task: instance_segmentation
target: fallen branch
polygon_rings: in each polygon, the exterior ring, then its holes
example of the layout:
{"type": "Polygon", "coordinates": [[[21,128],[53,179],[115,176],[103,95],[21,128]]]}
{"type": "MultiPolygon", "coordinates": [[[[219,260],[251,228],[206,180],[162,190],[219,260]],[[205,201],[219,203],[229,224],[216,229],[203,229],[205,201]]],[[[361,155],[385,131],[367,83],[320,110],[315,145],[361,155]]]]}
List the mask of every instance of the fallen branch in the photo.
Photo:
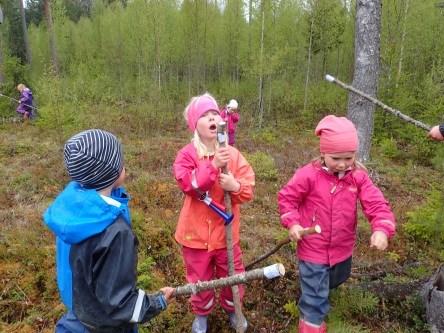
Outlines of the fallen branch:
{"type": "Polygon", "coordinates": [[[426,281],[426,279],[418,279],[405,282],[388,282],[379,280],[375,281],[366,282],[362,282],[355,284],[348,284],[347,288],[353,289],[354,288],[358,288],[362,290],[371,292],[379,298],[388,300],[392,301],[401,301],[413,295],[417,295],[423,285],[426,281]]]}
{"type": "Polygon", "coordinates": [[[377,99],[357,89],[352,86],[346,84],[332,76],[328,74],[324,77],[328,81],[336,84],[343,88],[356,94],[366,99],[371,102],[380,107],[385,111],[392,114],[405,121],[425,130],[429,131],[431,130],[431,126],[423,123],[408,116],[404,114],[400,111],[389,106],[383,103],[377,99]]]}
{"type": "Polygon", "coordinates": [[[247,283],[248,281],[260,279],[264,278],[268,279],[272,279],[276,277],[281,277],[285,275],[285,267],[281,264],[278,263],[273,265],[248,271],[223,278],[215,280],[207,281],[200,281],[196,283],[192,283],[182,286],[177,287],[174,292],[174,296],[181,296],[195,294],[206,290],[230,286],[247,283]]]}
{"type": "MultiPolygon", "coordinates": [[[[279,242],[273,249],[258,258],[249,264],[247,265],[245,269],[248,270],[254,266],[256,264],[262,261],[270,256],[276,252],[283,246],[291,242],[291,239],[288,237],[279,242]]],[[[300,232],[301,236],[304,236],[316,233],[320,234],[321,232],[321,228],[319,225],[315,225],[315,226],[307,228],[300,232]]]]}

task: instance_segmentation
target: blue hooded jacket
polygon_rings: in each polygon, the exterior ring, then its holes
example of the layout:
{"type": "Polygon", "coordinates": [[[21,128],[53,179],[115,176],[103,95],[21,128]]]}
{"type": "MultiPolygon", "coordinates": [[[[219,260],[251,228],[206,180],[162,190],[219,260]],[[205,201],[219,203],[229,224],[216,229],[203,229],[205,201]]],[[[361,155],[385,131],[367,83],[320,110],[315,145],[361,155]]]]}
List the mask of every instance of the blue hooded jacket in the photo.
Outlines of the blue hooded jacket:
{"type": "Polygon", "coordinates": [[[108,204],[95,189],[86,189],[78,183],[73,181],[68,184],[66,188],[62,191],[44,213],[44,221],[47,225],[56,235],[56,250],[57,278],[58,286],[62,300],[69,310],[72,310],[72,273],[69,258],[71,245],[80,243],[86,239],[102,232],[109,226],[116,221],[119,216],[123,218],[126,223],[130,224],[130,216],[128,206],[129,198],[123,188],[114,189],[111,194],[111,198],[119,202],[121,207],[108,204]]]}

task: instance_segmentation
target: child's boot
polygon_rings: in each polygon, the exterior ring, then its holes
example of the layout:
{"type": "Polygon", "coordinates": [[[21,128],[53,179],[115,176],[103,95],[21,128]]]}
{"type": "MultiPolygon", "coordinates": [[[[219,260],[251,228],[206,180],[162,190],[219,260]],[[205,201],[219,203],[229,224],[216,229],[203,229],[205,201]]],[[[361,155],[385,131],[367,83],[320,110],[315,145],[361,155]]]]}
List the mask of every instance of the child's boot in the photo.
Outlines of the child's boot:
{"type": "MultiPolygon", "coordinates": [[[[229,314],[228,312],[230,325],[232,329],[236,329],[236,323],[237,325],[236,316],[234,312],[230,312],[229,314]]],[[[242,315],[242,322],[241,326],[244,331],[246,331],[247,327],[248,327],[248,323],[246,319],[242,315]]]]}
{"type": "Polygon", "coordinates": [[[304,319],[300,319],[299,322],[299,328],[298,332],[301,333],[327,333],[327,327],[324,321],[321,325],[316,325],[303,320],[304,319]]]}
{"type": "Polygon", "coordinates": [[[192,324],[192,333],[205,333],[207,332],[207,328],[208,316],[196,315],[194,320],[192,324]]]}

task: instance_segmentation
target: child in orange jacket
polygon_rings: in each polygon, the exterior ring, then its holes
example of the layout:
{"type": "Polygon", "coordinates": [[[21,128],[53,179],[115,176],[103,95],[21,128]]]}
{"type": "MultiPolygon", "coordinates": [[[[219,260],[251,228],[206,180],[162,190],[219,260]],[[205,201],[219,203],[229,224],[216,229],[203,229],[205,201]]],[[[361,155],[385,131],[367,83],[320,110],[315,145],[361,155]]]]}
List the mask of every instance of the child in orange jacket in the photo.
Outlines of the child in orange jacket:
{"type": "MultiPolygon", "coordinates": [[[[182,252],[186,268],[186,278],[189,284],[228,276],[228,265],[226,245],[224,220],[201,200],[202,196],[206,194],[216,203],[223,204],[224,196],[224,190],[230,192],[231,196],[233,218],[232,222],[234,263],[236,273],[245,271],[239,242],[240,204],[252,200],[255,180],[253,169],[239,151],[231,146],[219,147],[216,140],[217,132],[217,123],[222,121],[217,103],[209,93],[199,96],[193,97],[183,113],[190,130],[195,134],[193,140],[179,151],[173,166],[175,178],[180,188],[185,194],[185,198],[175,233],[175,239],[182,247],[182,252]],[[220,169],[226,165],[229,170],[229,174],[223,174],[220,169]]],[[[192,325],[192,333],[203,333],[207,331],[207,319],[215,304],[215,294],[213,290],[208,290],[192,296],[190,300],[193,312],[196,316],[192,325]]],[[[233,297],[230,287],[222,289],[220,295],[220,303],[223,309],[229,314],[230,324],[235,327],[235,321],[233,297]]],[[[244,293],[244,289],[241,285],[239,288],[241,300],[244,293]]],[[[247,322],[241,324],[246,328],[247,322]]]]}

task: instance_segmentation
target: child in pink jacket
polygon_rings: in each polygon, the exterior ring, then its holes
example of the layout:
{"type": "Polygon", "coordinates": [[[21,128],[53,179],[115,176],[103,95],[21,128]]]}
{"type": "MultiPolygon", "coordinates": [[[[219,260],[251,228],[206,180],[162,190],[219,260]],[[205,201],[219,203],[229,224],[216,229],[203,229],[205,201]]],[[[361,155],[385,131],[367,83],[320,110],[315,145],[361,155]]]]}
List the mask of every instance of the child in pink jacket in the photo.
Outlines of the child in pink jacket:
{"type": "Polygon", "coordinates": [[[298,304],[301,316],[299,323],[299,333],[323,333],[327,331],[324,319],[329,311],[329,290],[335,288],[350,277],[353,247],[356,239],[357,217],[357,203],[360,202],[364,213],[371,225],[372,233],[369,246],[384,251],[388,245],[388,239],[395,234],[395,219],[388,203],[379,189],[373,184],[366,171],[365,167],[355,160],[358,146],[358,138],[355,126],[347,118],[330,115],[322,119],[316,127],[315,134],[320,137],[320,158],[298,169],[292,178],[279,192],[278,199],[282,225],[289,230],[289,237],[298,243],[297,252],[301,290],[301,296],[298,304]],[[302,229],[319,224],[322,230],[320,234],[312,234],[302,238],[301,233],[302,229]]]}
{"type": "Polygon", "coordinates": [[[236,132],[238,121],[239,123],[240,116],[238,112],[238,104],[237,100],[231,99],[228,104],[222,109],[220,114],[223,120],[227,123],[228,135],[228,141],[229,145],[235,146],[235,142],[236,132]]]}
{"type": "MultiPolygon", "coordinates": [[[[231,146],[219,147],[217,143],[217,124],[222,121],[217,103],[211,95],[205,94],[200,96],[193,97],[185,110],[184,115],[190,130],[194,135],[193,140],[179,151],[173,166],[175,178],[180,188],[185,194],[184,204],[181,210],[175,234],[175,239],[182,247],[182,253],[186,270],[186,278],[189,284],[228,276],[228,266],[224,220],[201,200],[207,195],[215,202],[224,205],[224,191],[230,192],[233,213],[232,228],[234,263],[235,272],[239,273],[244,271],[239,233],[240,221],[240,204],[252,200],[255,179],[253,169],[239,151],[231,146]],[[222,173],[220,169],[226,165],[229,171],[228,175],[222,173]]],[[[216,303],[216,296],[214,290],[207,290],[192,296],[190,300],[195,318],[192,325],[192,333],[207,333],[208,317],[216,303]]],[[[219,301],[222,308],[228,313],[231,326],[236,326],[231,288],[223,288],[220,294],[219,301]]],[[[241,300],[245,289],[239,285],[239,291],[241,300]]],[[[241,325],[246,328],[248,323],[244,321],[241,325]]]]}

